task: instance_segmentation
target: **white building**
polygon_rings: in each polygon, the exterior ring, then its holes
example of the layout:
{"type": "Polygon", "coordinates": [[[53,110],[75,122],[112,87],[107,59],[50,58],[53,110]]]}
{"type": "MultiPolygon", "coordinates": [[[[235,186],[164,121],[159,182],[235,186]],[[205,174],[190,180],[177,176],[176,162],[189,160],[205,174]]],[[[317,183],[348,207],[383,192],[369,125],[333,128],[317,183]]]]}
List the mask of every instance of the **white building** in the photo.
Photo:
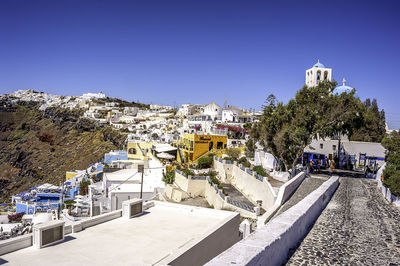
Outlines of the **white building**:
{"type": "MultiPolygon", "coordinates": [[[[138,170],[138,165],[144,165],[143,186],[143,199],[148,200],[152,199],[165,188],[165,183],[162,181],[163,177],[163,172],[165,172],[165,166],[151,156],[152,159],[144,161],[138,160],[130,160],[132,164],[129,169],[124,169],[110,173],[104,173],[103,178],[103,187],[104,191],[107,191],[107,195],[110,201],[111,206],[111,210],[121,209],[122,201],[140,197],[141,185],[141,174],[138,170]]],[[[121,163],[127,162],[125,160],[121,163]]]]}
{"type": "Polygon", "coordinates": [[[306,71],[306,79],[305,84],[309,87],[314,87],[318,85],[320,81],[327,80],[331,81],[332,79],[332,70],[331,68],[327,68],[321,63],[319,61],[311,68],[307,70],[306,71]]]}
{"type": "Polygon", "coordinates": [[[222,122],[239,122],[236,118],[237,116],[242,115],[243,111],[240,109],[234,106],[229,106],[229,107],[223,110],[222,113],[222,122]]]}
{"type": "Polygon", "coordinates": [[[210,116],[212,120],[216,121],[217,120],[221,120],[222,114],[222,109],[219,105],[214,102],[211,102],[211,103],[201,108],[202,114],[207,116],[208,115],[210,116]]]}
{"type": "Polygon", "coordinates": [[[106,95],[105,94],[100,92],[101,93],[87,93],[82,95],[83,98],[88,98],[86,99],[93,98],[98,98],[98,99],[102,98],[106,98],[106,95]]]}
{"type": "Polygon", "coordinates": [[[136,116],[138,112],[138,108],[136,107],[124,107],[124,112],[123,110],[124,115],[135,116],[136,116]]]}

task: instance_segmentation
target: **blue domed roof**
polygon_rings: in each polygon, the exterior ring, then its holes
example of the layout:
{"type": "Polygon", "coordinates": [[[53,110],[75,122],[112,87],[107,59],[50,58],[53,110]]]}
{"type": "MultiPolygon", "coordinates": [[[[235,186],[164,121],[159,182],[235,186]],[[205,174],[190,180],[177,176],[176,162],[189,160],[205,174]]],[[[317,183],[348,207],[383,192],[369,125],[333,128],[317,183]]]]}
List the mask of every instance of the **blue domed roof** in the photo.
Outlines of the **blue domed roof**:
{"type": "Polygon", "coordinates": [[[352,87],[345,85],[346,80],[344,79],[342,80],[343,84],[341,86],[337,86],[333,91],[333,94],[335,94],[339,95],[343,93],[350,93],[353,89],[352,87]]]}
{"type": "Polygon", "coordinates": [[[315,63],[313,67],[321,68],[325,68],[325,66],[321,63],[319,61],[318,59],[318,62],[316,64],[315,63]]]}

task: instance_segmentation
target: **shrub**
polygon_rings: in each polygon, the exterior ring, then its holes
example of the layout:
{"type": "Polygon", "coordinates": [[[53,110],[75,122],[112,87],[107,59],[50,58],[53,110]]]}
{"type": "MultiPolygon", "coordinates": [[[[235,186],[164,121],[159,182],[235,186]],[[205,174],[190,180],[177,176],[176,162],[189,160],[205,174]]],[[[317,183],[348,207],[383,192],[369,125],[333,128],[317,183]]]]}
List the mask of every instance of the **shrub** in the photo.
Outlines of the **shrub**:
{"type": "Polygon", "coordinates": [[[80,194],[82,195],[86,195],[88,192],[88,186],[90,185],[90,181],[88,180],[86,181],[82,180],[80,184],[80,194]]]}
{"type": "Polygon", "coordinates": [[[213,170],[211,170],[207,173],[203,175],[210,176],[210,178],[214,177],[215,178],[218,174],[219,173],[213,170]]]}
{"type": "Polygon", "coordinates": [[[210,176],[211,182],[214,184],[218,185],[219,188],[220,185],[220,181],[214,176],[210,176]]]}
{"type": "Polygon", "coordinates": [[[255,166],[253,167],[253,171],[255,171],[258,175],[265,176],[263,177],[267,176],[267,174],[265,170],[262,166],[255,166]]]}
{"type": "Polygon", "coordinates": [[[396,196],[400,196],[400,133],[394,130],[390,135],[386,135],[382,141],[382,145],[387,149],[387,154],[385,159],[386,163],[386,166],[383,172],[383,178],[384,176],[383,184],[390,189],[391,193],[396,196]]]}
{"type": "Polygon", "coordinates": [[[239,157],[241,153],[241,150],[238,148],[230,148],[228,149],[227,150],[227,155],[230,157],[235,158],[236,161],[239,157]]]}
{"type": "Polygon", "coordinates": [[[8,219],[10,223],[17,223],[21,222],[22,218],[25,213],[23,212],[21,213],[17,213],[12,215],[8,215],[8,219]]]}
{"type": "Polygon", "coordinates": [[[38,138],[39,138],[40,141],[50,143],[52,145],[54,142],[54,135],[49,133],[41,133],[38,138]]]}
{"type": "Polygon", "coordinates": [[[248,161],[246,157],[241,157],[238,161],[238,163],[242,164],[244,167],[249,168],[251,167],[251,165],[248,161]]]}
{"type": "Polygon", "coordinates": [[[173,183],[175,179],[175,171],[173,170],[168,170],[162,175],[164,176],[163,181],[168,184],[173,184],[173,183]]]}
{"type": "Polygon", "coordinates": [[[179,166],[178,164],[177,169],[183,172],[187,176],[191,175],[192,176],[196,174],[191,170],[185,167],[179,166]]]}
{"type": "Polygon", "coordinates": [[[213,160],[213,154],[209,154],[208,156],[204,156],[199,159],[198,162],[198,168],[201,169],[210,168],[212,166],[213,160]]]}

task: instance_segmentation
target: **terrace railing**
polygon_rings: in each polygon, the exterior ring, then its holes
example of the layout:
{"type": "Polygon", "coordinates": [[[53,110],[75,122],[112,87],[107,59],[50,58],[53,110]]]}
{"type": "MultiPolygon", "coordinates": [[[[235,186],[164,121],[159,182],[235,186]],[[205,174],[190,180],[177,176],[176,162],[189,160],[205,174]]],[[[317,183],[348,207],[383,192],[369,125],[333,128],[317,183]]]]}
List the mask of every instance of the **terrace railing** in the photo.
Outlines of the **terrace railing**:
{"type": "Polygon", "coordinates": [[[230,198],[228,198],[227,201],[228,203],[240,208],[241,208],[247,211],[251,212],[255,212],[255,211],[253,207],[241,202],[235,200],[230,198]]]}
{"type": "Polygon", "coordinates": [[[191,176],[191,179],[194,180],[206,180],[207,176],[191,176]]]}

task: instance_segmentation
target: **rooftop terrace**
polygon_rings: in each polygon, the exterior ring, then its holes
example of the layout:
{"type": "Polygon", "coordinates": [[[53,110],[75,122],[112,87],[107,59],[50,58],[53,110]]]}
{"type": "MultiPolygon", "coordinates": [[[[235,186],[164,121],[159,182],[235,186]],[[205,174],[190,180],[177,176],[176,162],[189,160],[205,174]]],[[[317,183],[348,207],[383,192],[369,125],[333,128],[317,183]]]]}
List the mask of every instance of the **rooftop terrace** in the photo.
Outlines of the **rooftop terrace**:
{"type": "Polygon", "coordinates": [[[1,257],[0,264],[11,265],[111,265],[164,265],[168,264],[175,265],[199,265],[203,264],[239,240],[238,228],[239,222],[239,214],[231,212],[162,202],[156,202],[155,206],[148,209],[141,215],[132,219],[118,218],[86,229],[80,232],[67,235],[63,242],[41,249],[30,247],[7,254],[1,257]]]}

